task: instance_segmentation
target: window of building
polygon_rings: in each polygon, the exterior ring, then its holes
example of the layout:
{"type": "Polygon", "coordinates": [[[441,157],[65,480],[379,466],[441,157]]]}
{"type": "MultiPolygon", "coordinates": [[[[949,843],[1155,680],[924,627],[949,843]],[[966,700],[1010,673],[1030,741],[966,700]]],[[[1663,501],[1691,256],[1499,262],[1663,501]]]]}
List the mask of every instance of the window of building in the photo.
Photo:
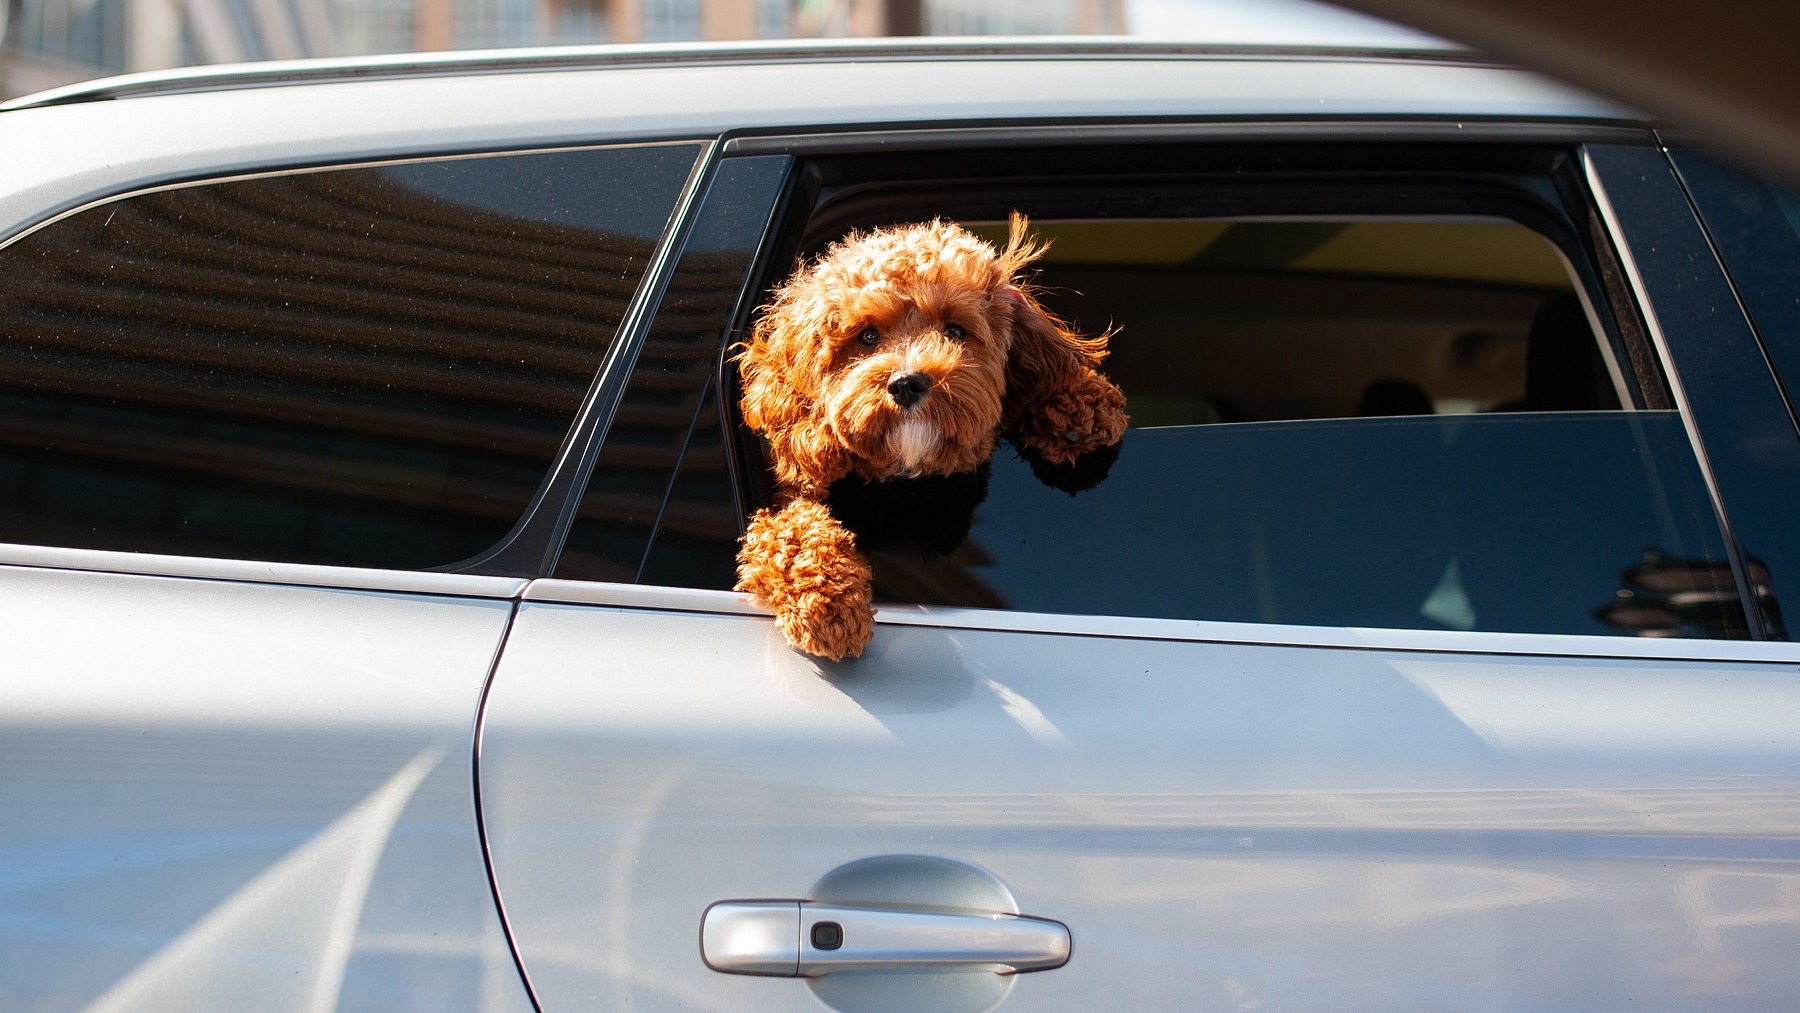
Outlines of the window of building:
{"type": "Polygon", "coordinates": [[[702,38],[702,17],[700,0],[643,0],[642,15],[642,40],[648,42],[694,41],[702,38]]]}

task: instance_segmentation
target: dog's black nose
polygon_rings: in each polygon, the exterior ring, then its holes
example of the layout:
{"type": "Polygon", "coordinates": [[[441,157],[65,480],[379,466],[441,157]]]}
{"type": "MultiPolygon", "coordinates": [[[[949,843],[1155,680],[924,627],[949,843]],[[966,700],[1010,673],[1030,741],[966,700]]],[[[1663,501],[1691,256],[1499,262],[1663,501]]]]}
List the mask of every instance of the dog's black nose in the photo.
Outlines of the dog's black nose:
{"type": "Polygon", "coordinates": [[[932,384],[931,378],[923,373],[914,372],[896,376],[891,379],[887,386],[888,391],[896,403],[903,408],[910,408],[925,396],[932,384]]]}

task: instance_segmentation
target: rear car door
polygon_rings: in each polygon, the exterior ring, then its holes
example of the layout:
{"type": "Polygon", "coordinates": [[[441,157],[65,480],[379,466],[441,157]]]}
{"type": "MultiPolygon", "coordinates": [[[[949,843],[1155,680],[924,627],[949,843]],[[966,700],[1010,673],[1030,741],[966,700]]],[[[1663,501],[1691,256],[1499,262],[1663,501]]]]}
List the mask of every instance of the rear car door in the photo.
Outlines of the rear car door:
{"type": "MultiPolygon", "coordinates": [[[[530,1009],[489,890],[470,785],[474,715],[524,581],[509,574],[529,508],[540,495],[700,152],[699,144],[675,143],[401,160],[200,179],[116,194],[12,235],[0,253],[0,637],[0,1007],[16,1011],[530,1009]]],[[[59,115],[53,109],[13,112],[11,123],[59,115]]],[[[142,116],[169,115],[157,99],[143,99],[142,116]]]]}
{"type": "Polygon", "coordinates": [[[1093,148],[1050,131],[1016,131],[1011,146],[892,135],[734,141],[712,168],[656,319],[633,337],[632,366],[555,577],[528,587],[483,711],[477,775],[496,888],[529,984],[542,1009],[899,1009],[1785,1009],[1800,988],[1789,954],[1800,939],[1800,686],[1778,608],[1796,563],[1784,517],[1799,475],[1793,421],[1668,166],[1646,134],[1457,126],[1260,134],[1254,144],[1149,130],[1093,148]],[[787,649],[767,617],[729,590],[736,532],[767,489],[756,445],[735,422],[728,348],[771,283],[843,232],[942,213],[990,229],[1016,208],[1056,241],[1039,278],[1089,330],[1121,324],[1107,369],[1126,391],[1135,424],[1107,481],[1075,498],[1042,487],[1004,450],[970,540],[947,558],[876,557],[879,632],[861,660],[824,664],[787,649]],[[1026,974],[996,954],[1045,926],[1060,922],[1074,946],[1026,974]],[[972,924],[1026,931],[980,947],[972,924]]]}

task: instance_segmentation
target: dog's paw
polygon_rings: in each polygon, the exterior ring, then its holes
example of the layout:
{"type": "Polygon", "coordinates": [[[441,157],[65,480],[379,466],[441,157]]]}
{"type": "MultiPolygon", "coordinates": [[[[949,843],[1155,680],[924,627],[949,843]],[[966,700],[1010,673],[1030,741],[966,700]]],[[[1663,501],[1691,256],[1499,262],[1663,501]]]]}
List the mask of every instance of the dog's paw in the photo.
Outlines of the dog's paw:
{"type": "Polygon", "coordinates": [[[1119,455],[1121,443],[1114,443],[1090,451],[1064,463],[1053,463],[1031,445],[1018,446],[1019,455],[1030,467],[1034,476],[1044,485],[1073,495],[1095,487],[1106,479],[1119,455]]]}
{"type": "Polygon", "coordinates": [[[759,510],[752,518],[739,552],[738,590],[747,592],[775,615],[778,628],[791,646],[805,653],[835,661],[858,656],[873,636],[872,575],[868,563],[857,549],[855,537],[839,523],[821,503],[799,499],[778,511],[759,510]]]}
{"type": "Polygon", "coordinates": [[[859,657],[873,637],[875,612],[866,599],[813,594],[801,596],[776,616],[777,626],[789,644],[801,652],[833,662],[859,657]]]}
{"type": "Polygon", "coordinates": [[[1124,408],[1124,397],[1117,387],[1098,375],[1090,373],[1086,378],[1053,392],[1016,423],[1012,438],[1022,450],[1029,450],[1052,465],[1072,465],[1082,458],[1118,444],[1130,422],[1124,408]]]}

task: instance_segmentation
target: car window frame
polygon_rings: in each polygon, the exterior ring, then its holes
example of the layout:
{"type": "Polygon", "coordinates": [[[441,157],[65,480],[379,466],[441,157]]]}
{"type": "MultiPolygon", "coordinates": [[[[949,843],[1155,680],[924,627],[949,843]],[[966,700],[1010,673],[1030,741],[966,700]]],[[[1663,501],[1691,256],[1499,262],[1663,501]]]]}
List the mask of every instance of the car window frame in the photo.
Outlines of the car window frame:
{"type": "MultiPolygon", "coordinates": [[[[1584,284],[1598,285],[1621,330],[1638,330],[1665,384],[1676,366],[1665,346],[1650,341],[1656,331],[1616,219],[1588,164],[1587,152],[1597,144],[1617,149],[1656,149],[1655,135],[1647,129],[1610,124],[1358,122],[1008,125],[991,132],[969,126],[726,134],[720,146],[720,157],[780,153],[798,156],[904,150],[939,151],[974,144],[1008,147],[1050,143],[1130,141],[1162,142],[1245,137],[1286,142],[1384,140],[1528,143],[1565,145],[1576,154],[1582,172],[1579,189],[1589,215],[1573,224],[1586,230],[1597,262],[1587,265],[1598,278],[1584,284]]],[[[723,417],[736,419],[736,393],[728,346],[742,339],[770,277],[768,264],[790,262],[796,245],[772,227],[751,268],[752,278],[722,341],[719,379],[714,388],[723,417]]],[[[882,620],[1058,632],[1071,617],[1056,614],[1020,613],[885,603],[882,620]]],[[[740,524],[744,523],[766,477],[754,438],[739,424],[731,426],[727,456],[740,524]]],[[[1399,629],[1379,631],[1381,639],[1416,643],[1448,636],[1441,649],[1467,650],[1472,646],[1457,638],[1522,638],[1605,642],[1615,638],[1567,634],[1517,634],[1399,629]]],[[[1755,601],[1722,498],[1714,497],[1714,512],[1730,550],[1740,599],[1748,605],[1755,601]]],[[[1695,458],[1712,482],[1708,451],[1686,405],[1671,398],[1671,406],[1681,411],[1695,458]]],[[[695,588],[644,587],[642,593],[656,599],[691,594],[713,602],[720,593],[737,600],[735,593],[695,588]]],[[[804,168],[796,172],[776,222],[786,221],[808,180],[804,168]]],[[[1622,645],[1572,647],[1577,654],[1632,655],[1631,638],[1621,636],[1622,645]]],[[[1779,629],[1770,637],[1770,625],[1759,606],[1751,623],[1753,639],[1784,639],[1779,629]]],[[[551,577],[543,589],[583,584],[551,577]]],[[[1166,621],[1124,619],[1125,623],[1166,621]]]]}

